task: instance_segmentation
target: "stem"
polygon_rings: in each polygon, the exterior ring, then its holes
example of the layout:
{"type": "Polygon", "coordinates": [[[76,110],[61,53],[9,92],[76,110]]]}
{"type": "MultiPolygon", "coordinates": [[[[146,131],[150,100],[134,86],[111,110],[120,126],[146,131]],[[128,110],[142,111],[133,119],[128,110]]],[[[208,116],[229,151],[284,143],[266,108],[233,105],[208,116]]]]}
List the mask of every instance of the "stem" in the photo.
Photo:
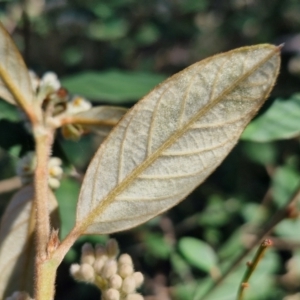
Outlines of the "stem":
{"type": "Polygon", "coordinates": [[[269,239],[267,239],[262,242],[255,255],[252,261],[247,263],[247,269],[245,273],[241,283],[238,291],[237,300],[242,300],[244,295],[244,293],[247,287],[249,287],[249,283],[248,282],[251,276],[256,268],[258,264],[261,260],[267,248],[271,246],[273,242],[269,239]]]}
{"type": "Polygon", "coordinates": [[[35,300],[47,299],[53,299],[54,291],[54,284],[57,265],[51,260],[47,260],[47,248],[50,232],[49,204],[48,197],[49,190],[48,183],[48,162],[54,134],[52,130],[48,130],[40,125],[38,125],[33,128],[35,140],[36,148],[37,166],[36,166],[34,183],[35,187],[35,199],[34,203],[36,211],[36,250],[35,273],[35,300]]]}
{"type": "Polygon", "coordinates": [[[258,234],[256,238],[252,243],[249,248],[245,249],[234,261],[229,268],[225,271],[223,275],[216,280],[205,293],[205,294],[200,297],[197,294],[194,298],[194,300],[198,299],[203,300],[207,298],[215,288],[221,284],[227,277],[239,264],[265,236],[269,234],[273,229],[279,223],[286,218],[294,217],[296,208],[296,203],[300,196],[300,183],[292,195],[287,202],[284,207],[281,208],[273,217],[270,221],[258,234]]]}

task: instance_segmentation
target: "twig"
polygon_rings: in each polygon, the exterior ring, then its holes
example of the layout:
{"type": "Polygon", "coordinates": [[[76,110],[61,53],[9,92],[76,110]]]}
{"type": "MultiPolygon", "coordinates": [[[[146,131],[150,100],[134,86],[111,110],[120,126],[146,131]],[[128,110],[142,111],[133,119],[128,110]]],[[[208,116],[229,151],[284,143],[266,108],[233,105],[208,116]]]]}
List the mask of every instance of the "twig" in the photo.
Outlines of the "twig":
{"type": "Polygon", "coordinates": [[[267,225],[258,234],[256,238],[252,243],[249,248],[245,249],[235,260],[222,276],[216,280],[206,292],[206,293],[199,298],[196,295],[195,299],[203,300],[207,298],[215,288],[221,284],[227,277],[240,263],[252,250],[263,238],[271,232],[276,225],[286,218],[295,218],[298,213],[296,207],[296,202],[300,195],[300,184],[295,191],[287,202],[285,206],[280,209],[273,217],[267,225]]]}
{"type": "Polygon", "coordinates": [[[269,239],[265,239],[261,244],[256,253],[252,261],[247,263],[247,269],[243,277],[242,281],[238,290],[237,299],[238,300],[242,300],[244,295],[245,290],[249,287],[249,283],[248,283],[251,276],[256,268],[258,264],[261,260],[264,254],[268,247],[272,246],[272,241],[269,239]]]}

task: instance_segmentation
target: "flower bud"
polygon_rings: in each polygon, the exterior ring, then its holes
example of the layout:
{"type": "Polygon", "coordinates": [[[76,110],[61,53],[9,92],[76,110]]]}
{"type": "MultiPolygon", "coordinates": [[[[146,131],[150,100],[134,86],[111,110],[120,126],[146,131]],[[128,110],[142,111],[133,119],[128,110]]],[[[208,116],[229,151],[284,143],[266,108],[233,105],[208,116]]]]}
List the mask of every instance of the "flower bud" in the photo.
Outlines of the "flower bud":
{"type": "Polygon", "coordinates": [[[132,259],[130,255],[128,254],[124,254],[120,255],[120,256],[118,260],[118,264],[120,264],[118,265],[125,264],[133,265],[132,259]]]}
{"type": "Polygon", "coordinates": [[[106,256],[102,256],[102,257],[96,259],[94,263],[94,267],[95,271],[98,275],[101,275],[102,270],[104,265],[108,259],[106,256]]]}
{"type": "Polygon", "coordinates": [[[104,247],[101,245],[97,244],[95,248],[96,259],[97,259],[103,256],[108,256],[106,255],[106,251],[105,247],[104,247]]]}
{"type": "Polygon", "coordinates": [[[94,249],[92,245],[88,243],[85,243],[82,247],[81,263],[83,264],[84,263],[88,264],[93,265],[95,261],[95,258],[94,249]]]}
{"type": "Polygon", "coordinates": [[[111,258],[115,258],[119,253],[119,249],[117,241],[115,239],[112,239],[108,240],[108,241],[106,245],[106,252],[108,257],[111,258]]]}
{"type": "Polygon", "coordinates": [[[111,288],[107,290],[103,293],[103,296],[104,300],[119,300],[120,298],[120,294],[118,290],[111,288]]]}
{"type": "Polygon", "coordinates": [[[121,288],[123,280],[122,279],[118,274],[116,274],[112,276],[109,279],[109,286],[112,288],[119,290],[121,288]]]}
{"type": "Polygon", "coordinates": [[[142,284],[144,281],[144,277],[142,273],[140,272],[134,272],[132,276],[133,276],[134,279],[136,284],[136,288],[139,288],[142,284]]]}
{"type": "Polygon", "coordinates": [[[95,273],[93,267],[89,264],[88,264],[85,263],[80,266],[80,272],[83,279],[83,281],[89,282],[93,282],[94,281],[95,273]]]}
{"type": "Polygon", "coordinates": [[[125,294],[129,294],[134,292],[136,290],[136,286],[135,279],[131,276],[127,277],[123,280],[123,281],[121,289],[125,294]]]}
{"type": "Polygon", "coordinates": [[[119,265],[118,270],[118,274],[123,278],[125,278],[133,274],[134,270],[132,265],[128,264],[121,264],[123,265],[119,265]]]}
{"type": "Polygon", "coordinates": [[[109,279],[109,278],[117,273],[117,264],[115,260],[107,260],[104,265],[101,272],[102,277],[109,279]]]}

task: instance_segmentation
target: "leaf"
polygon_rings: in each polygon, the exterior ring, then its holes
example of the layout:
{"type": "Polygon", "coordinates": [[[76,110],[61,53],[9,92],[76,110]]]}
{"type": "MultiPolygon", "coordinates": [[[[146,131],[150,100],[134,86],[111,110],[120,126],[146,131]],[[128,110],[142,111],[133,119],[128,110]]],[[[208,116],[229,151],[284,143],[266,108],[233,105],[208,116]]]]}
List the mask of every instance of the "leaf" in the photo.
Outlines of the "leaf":
{"type": "Polygon", "coordinates": [[[31,103],[34,98],[33,91],[28,71],[24,62],[18,50],[13,42],[11,38],[0,22],[0,58],[1,56],[0,65],[0,97],[12,104],[16,104],[22,102],[23,105],[27,103],[31,103]]]}
{"type": "MultiPolygon", "coordinates": [[[[0,267],[1,271],[0,276],[0,299],[7,297],[16,291],[28,291],[32,296],[34,261],[35,256],[33,235],[35,224],[35,211],[32,206],[34,191],[32,184],[20,189],[13,197],[5,211],[1,221],[0,236],[0,267]]],[[[52,192],[50,192],[51,221],[54,227],[58,229],[57,202],[52,192]]]]}
{"type": "Polygon", "coordinates": [[[195,267],[209,273],[216,266],[217,262],[217,257],[213,249],[206,243],[198,239],[190,237],[184,237],[179,240],[179,248],[181,252],[188,262],[195,267]]]}
{"type": "Polygon", "coordinates": [[[272,88],[279,69],[279,48],[268,44],[242,48],[212,57],[191,66],[159,85],[125,115],[100,147],[86,173],[80,194],[77,208],[76,231],[82,233],[109,233],[127,229],[138,225],[165,211],[183,199],[212,173],[234,146],[244,128],[262,104],[272,88]]]}
{"type": "Polygon", "coordinates": [[[76,204],[76,200],[78,196],[79,190],[79,186],[78,182],[70,178],[66,178],[61,181],[61,185],[59,189],[57,189],[55,193],[57,197],[59,204],[59,208],[61,223],[60,236],[62,240],[70,230],[71,230],[75,223],[76,204]]]}
{"type": "Polygon", "coordinates": [[[267,142],[282,139],[287,139],[299,136],[300,132],[300,125],[299,121],[300,109],[300,94],[294,94],[291,99],[286,100],[280,99],[276,100],[272,106],[261,116],[249,124],[241,138],[244,140],[248,140],[260,142],[267,142]]]}
{"type": "Polygon", "coordinates": [[[95,132],[104,138],[108,135],[110,131],[119,121],[127,111],[127,109],[121,107],[107,106],[97,106],[99,107],[94,107],[87,111],[82,112],[68,117],[68,123],[77,124],[82,125],[82,126],[95,132]]]}
{"type": "Polygon", "coordinates": [[[137,100],[148,92],[156,85],[160,82],[165,79],[165,77],[154,73],[122,71],[118,70],[111,70],[104,72],[83,72],[77,75],[64,78],[61,81],[64,87],[76,94],[76,93],[95,101],[103,101],[111,103],[119,103],[137,100]]]}

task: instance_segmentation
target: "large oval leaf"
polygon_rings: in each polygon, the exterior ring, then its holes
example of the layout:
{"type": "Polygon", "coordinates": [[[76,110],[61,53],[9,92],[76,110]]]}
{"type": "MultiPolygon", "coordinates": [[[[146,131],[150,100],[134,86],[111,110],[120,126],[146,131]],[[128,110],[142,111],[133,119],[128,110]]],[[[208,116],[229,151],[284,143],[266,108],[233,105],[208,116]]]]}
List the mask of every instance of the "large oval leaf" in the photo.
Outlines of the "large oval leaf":
{"type": "MultiPolygon", "coordinates": [[[[35,224],[35,210],[33,209],[34,187],[30,185],[20,189],[13,197],[5,211],[1,221],[0,234],[0,299],[7,297],[15,291],[25,291],[32,294],[34,269],[34,261],[35,253],[33,236],[35,224]]],[[[55,196],[50,190],[49,195],[52,225],[57,228],[58,224],[58,205],[55,196]]]]}
{"type": "Polygon", "coordinates": [[[90,165],[86,174],[79,198],[77,210],[77,229],[82,233],[109,233],[126,229],[140,224],[173,206],[185,197],[209,175],[219,165],[235,144],[244,128],[262,104],[272,88],[279,69],[279,48],[271,45],[259,45],[242,48],[212,57],[193,65],[167,80],[157,87],[127,113],[100,147],[90,165]]]}
{"type": "Polygon", "coordinates": [[[28,71],[22,58],[19,52],[8,33],[0,22],[0,58],[1,56],[0,65],[0,97],[12,104],[16,104],[22,102],[22,104],[29,103],[34,99],[33,91],[28,71]]]}

